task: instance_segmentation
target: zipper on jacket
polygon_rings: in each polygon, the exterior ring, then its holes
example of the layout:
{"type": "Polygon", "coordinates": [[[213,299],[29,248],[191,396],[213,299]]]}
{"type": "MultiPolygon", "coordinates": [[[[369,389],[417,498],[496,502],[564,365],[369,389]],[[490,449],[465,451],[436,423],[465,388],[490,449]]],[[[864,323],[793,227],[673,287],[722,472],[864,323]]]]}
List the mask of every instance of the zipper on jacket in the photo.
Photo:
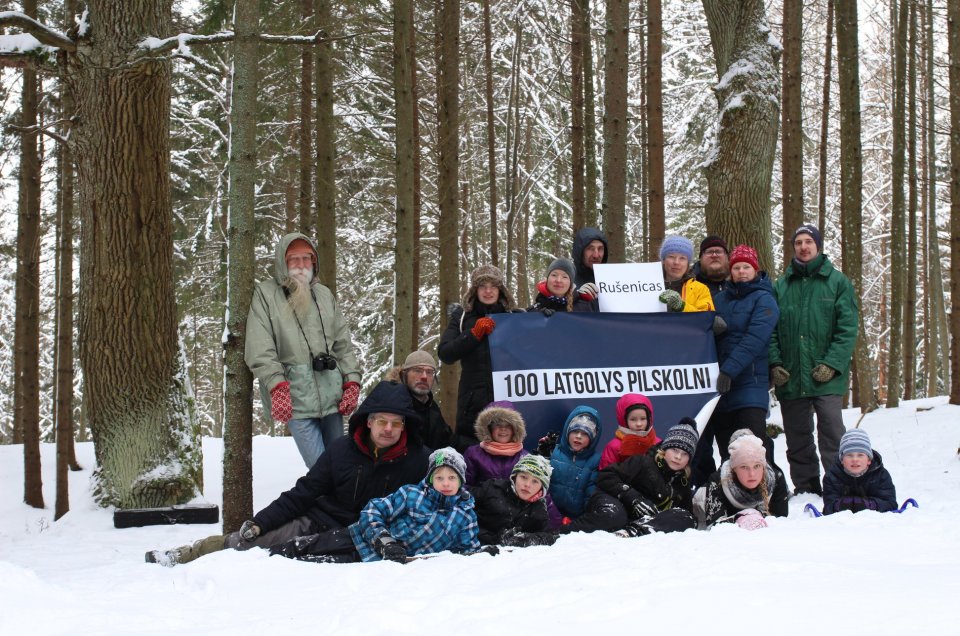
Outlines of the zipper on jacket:
{"type": "Polygon", "coordinates": [[[355,481],[355,485],[353,497],[353,501],[356,502],[358,496],[358,492],[360,480],[362,474],[363,466],[362,464],[357,466],[357,472],[355,481]]]}

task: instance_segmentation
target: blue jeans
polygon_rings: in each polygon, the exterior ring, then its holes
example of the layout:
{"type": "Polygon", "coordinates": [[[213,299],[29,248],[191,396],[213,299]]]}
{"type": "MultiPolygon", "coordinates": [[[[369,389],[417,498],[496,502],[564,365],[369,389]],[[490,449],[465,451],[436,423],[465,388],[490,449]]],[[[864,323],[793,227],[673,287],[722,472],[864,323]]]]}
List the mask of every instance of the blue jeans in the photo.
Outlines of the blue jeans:
{"type": "Polygon", "coordinates": [[[292,419],[287,424],[299,451],[308,469],[312,467],[324,450],[337,438],[343,436],[343,417],[337,411],[322,418],[292,419]]]}

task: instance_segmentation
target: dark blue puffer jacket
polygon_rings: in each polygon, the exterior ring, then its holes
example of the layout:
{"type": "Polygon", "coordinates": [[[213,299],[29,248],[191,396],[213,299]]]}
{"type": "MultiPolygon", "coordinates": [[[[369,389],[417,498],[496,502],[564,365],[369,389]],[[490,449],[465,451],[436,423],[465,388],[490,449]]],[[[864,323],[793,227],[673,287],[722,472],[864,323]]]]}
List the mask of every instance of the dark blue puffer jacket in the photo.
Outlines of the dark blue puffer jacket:
{"type": "Polygon", "coordinates": [[[719,413],[753,407],[766,409],[768,405],[769,371],[768,366],[770,337],[778,322],[779,312],[770,281],[765,272],[760,272],[757,278],[752,281],[738,283],[726,282],[723,291],[715,296],[716,311],[727,323],[727,330],[717,338],[717,352],[720,371],[732,377],[732,389],[722,397],[716,408],[719,413]]]}
{"type": "Polygon", "coordinates": [[[577,406],[568,416],[561,433],[557,446],[551,454],[550,460],[553,470],[550,482],[550,494],[555,504],[565,516],[576,517],[583,513],[588,499],[596,489],[595,482],[601,456],[598,446],[602,435],[599,413],[590,406],[577,406]],[[568,441],[570,421],[580,414],[588,414],[597,421],[597,434],[588,446],[578,453],[574,452],[568,441]]]}
{"type": "Polygon", "coordinates": [[[847,473],[839,460],[833,465],[824,477],[823,486],[824,515],[848,509],[855,512],[866,508],[882,512],[894,511],[898,508],[895,486],[889,473],[883,466],[882,458],[879,452],[873,450],[873,459],[866,472],[859,477],[855,477],[847,473]]]}

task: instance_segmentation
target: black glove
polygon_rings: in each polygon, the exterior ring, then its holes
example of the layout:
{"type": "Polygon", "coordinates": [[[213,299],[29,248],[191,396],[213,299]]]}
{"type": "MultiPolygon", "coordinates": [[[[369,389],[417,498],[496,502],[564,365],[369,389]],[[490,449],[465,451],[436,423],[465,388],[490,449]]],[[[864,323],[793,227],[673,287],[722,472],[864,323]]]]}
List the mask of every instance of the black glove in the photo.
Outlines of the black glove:
{"type": "Polygon", "coordinates": [[[245,520],[238,531],[242,539],[246,541],[254,541],[261,533],[261,528],[252,520],[245,520]]]}
{"type": "Polygon", "coordinates": [[[725,373],[721,372],[718,376],[716,382],[716,391],[722,395],[730,391],[732,383],[732,378],[725,373]]]}
{"type": "Polygon", "coordinates": [[[389,535],[382,535],[375,540],[374,547],[383,559],[401,563],[405,563],[407,558],[406,551],[394,538],[389,535]]]}
{"type": "Polygon", "coordinates": [[[555,312],[556,311],[550,308],[545,308],[541,310],[541,312],[545,317],[551,317],[555,312]]]}
{"type": "Polygon", "coordinates": [[[550,457],[556,445],[559,438],[559,432],[553,431],[545,435],[538,440],[538,444],[536,454],[546,457],[550,457]]]}
{"type": "Polygon", "coordinates": [[[470,554],[476,554],[485,553],[494,556],[498,555],[500,552],[499,548],[495,545],[487,545],[482,547],[477,551],[470,554]]]}

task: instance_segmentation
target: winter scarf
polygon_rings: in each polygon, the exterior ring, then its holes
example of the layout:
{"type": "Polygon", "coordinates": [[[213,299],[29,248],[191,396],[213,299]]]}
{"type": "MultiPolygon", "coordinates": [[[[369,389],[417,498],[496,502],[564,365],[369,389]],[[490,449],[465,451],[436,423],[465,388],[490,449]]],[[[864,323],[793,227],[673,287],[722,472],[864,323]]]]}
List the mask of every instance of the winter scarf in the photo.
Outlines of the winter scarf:
{"type": "Polygon", "coordinates": [[[657,437],[652,426],[644,431],[634,431],[624,427],[619,427],[615,434],[616,438],[621,440],[620,455],[625,458],[633,455],[646,454],[653,446],[657,442],[657,437]]]}
{"type": "Polygon", "coordinates": [[[491,441],[481,441],[480,446],[484,451],[491,455],[498,456],[513,456],[520,452],[523,448],[522,442],[512,442],[502,443],[491,441]]]}
{"type": "Polygon", "coordinates": [[[765,515],[769,513],[769,494],[772,490],[776,480],[776,476],[772,468],[766,465],[764,480],[755,489],[749,490],[745,488],[736,480],[735,475],[730,466],[730,462],[726,461],[722,465],[720,471],[720,484],[725,495],[732,505],[740,509],[754,508],[765,515]]]}

